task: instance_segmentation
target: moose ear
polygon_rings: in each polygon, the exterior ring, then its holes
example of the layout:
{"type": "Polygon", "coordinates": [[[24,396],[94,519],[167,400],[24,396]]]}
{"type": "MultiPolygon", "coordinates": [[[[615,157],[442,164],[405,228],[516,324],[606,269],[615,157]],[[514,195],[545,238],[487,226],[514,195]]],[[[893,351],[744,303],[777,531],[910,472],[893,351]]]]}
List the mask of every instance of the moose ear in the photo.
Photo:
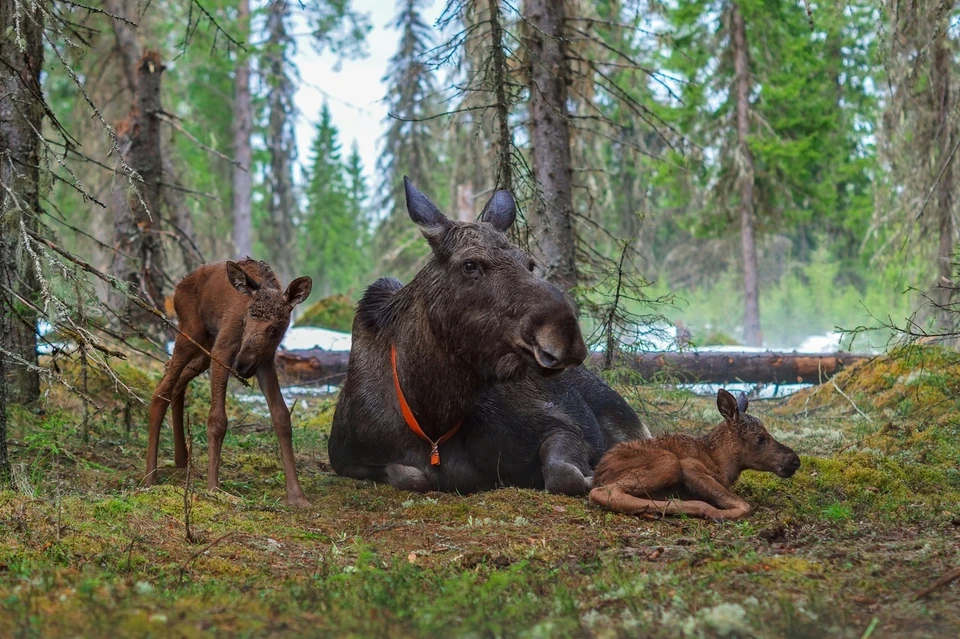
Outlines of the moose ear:
{"type": "Polygon", "coordinates": [[[747,412],[748,404],[748,399],[745,393],[741,391],[737,399],[737,404],[740,414],[744,414],[747,412]]]}
{"type": "Polygon", "coordinates": [[[720,414],[729,422],[733,423],[739,419],[740,413],[737,401],[732,394],[724,389],[719,389],[717,397],[717,404],[720,414]]]}
{"type": "Polygon", "coordinates": [[[429,240],[437,236],[450,225],[450,221],[444,216],[432,201],[415,187],[406,176],[403,176],[406,205],[410,218],[420,227],[422,232],[429,240]]]}
{"type": "Polygon", "coordinates": [[[499,231],[504,232],[514,223],[516,216],[516,203],[511,193],[504,190],[500,190],[495,192],[485,206],[481,214],[481,220],[489,223],[499,231]]]}
{"type": "Polygon", "coordinates": [[[226,262],[227,277],[231,284],[236,290],[245,295],[253,295],[261,286],[252,278],[236,263],[231,261],[226,262]]]}
{"type": "Polygon", "coordinates": [[[304,276],[292,281],[288,286],[285,292],[285,298],[288,304],[293,307],[303,302],[310,294],[312,290],[312,278],[304,276]]]}

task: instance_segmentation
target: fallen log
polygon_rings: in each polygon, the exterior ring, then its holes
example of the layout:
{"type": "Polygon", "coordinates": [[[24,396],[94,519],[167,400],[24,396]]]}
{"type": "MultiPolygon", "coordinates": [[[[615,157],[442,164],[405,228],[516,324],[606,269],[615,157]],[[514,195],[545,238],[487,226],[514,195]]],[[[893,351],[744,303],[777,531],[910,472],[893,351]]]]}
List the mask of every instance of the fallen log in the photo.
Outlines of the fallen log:
{"type": "MultiPolygon", "coordinates": [[[[819,383],[828,379],[843,369],[870,357],[842,352],[827,354],[812,354],[780,352],[651,352],[623,354],[618,361],[645,380],[663,379],[685,383],[722,383],[741,382],[755,384],[819,383]]],[[[278,351],[276,362],[278,371],[285,384],[341,384],[346,374],[349,354],[345,351],[329,351],[321,349],[278,351]]],[[[595,369],[602,367],[604,357],[603,353],[593,353],[590,358],[595,369]]]]}
{"type": "MultiPolygon", "coordinates": [[[[741,382],[753,384],[789,384],[798,383],[817,384],[827,380],[845,368],[870,357],[842,352],[823,354],[788,352],[651,352],[647,353],[624,354],[618,361],[647,380],[658,378],[685,383],[722,383],[741,382]]],[[[604,357],[602,353],[594,353],[591,358],[597,368],[602,366],[604,357]]]]}

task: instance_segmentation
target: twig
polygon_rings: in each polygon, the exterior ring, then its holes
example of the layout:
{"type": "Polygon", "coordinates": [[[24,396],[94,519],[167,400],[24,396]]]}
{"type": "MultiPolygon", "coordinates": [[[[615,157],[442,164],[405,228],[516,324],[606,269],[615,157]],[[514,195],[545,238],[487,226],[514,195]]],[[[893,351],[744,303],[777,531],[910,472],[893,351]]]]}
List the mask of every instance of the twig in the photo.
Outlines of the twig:
{"type": "Polygon", "coordinates": [[[224,160],[246,172],[249,172],[249,167],[244,167],[239,161],[228,156],[204,144],[197,138],[183,127],[173,118],[168,114],[164,112],[160,112],[155,114],[161,121],[165,122],[187,137],[202,149],[224,160]]]}
{"type": "MultiPolygon", "coordinates": [[[[184,337],[219,365],[226,369],[247,388],[251,386],[249,381],[240,376],[232,367],[225,364],[190,336],[179,329],[162,313],[135,295],[128,295],[128,298],[141,308],[159,318],[179,335],[184,337]]],[[[116,279],[102,272],[95,267],[58,246],[51,241],[38,234],[30,232],[30,236],[33,240],[46,246],[85,271],[97,277],[117,290],[124,291],[116,279]]]]}
{"type": "Polygon", "coordinates": [[[850,403],[853,408],[863,417],[869,422],[872,423],[872,419],[866,414],[855,404],[851,398],[842,391],[836,383],[835,380],[830,380],[835,390],[850,403]]]}
{"type": "Polygon", "coordinates": [[[233,535],[234,531],[231,531],[214,540],[194,553],[185,561],[181,564],[179,572],[179,580],[181,584],[187,567],[190,563],[200,555],[226,539],[233,535]]]}
{"type": "Polygon", "coordinates": [[[916,601],[947,585],[953,581],[960,579],[960,568],[954,568],[953,570],[948,572],[942,576],[930,586],[916,593],[913,599],[916,601]]]}
{"type": "Polygon", "coordinates": [[[186,540],[190,543],[196,543],[196,537],[192,534],[190,517],[192,509],[192,480],[193,444],[192,431],[190,419],[188,414],[185,421],[187,442],[187,463],[184,494],[184,518],[185,534],[186,540]]]}

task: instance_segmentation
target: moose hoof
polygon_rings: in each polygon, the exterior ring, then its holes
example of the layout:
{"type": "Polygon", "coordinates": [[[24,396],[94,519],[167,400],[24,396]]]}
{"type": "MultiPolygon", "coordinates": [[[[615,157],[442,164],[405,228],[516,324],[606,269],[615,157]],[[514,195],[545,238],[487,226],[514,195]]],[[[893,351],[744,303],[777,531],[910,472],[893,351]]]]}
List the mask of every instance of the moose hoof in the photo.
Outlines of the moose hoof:
{"type": "Polygon", "coordinates": [[[432,488],[426,475],[420,470],[415,467],[397,464],[390,464],[385,469],[388,483],[396,489],[414,492],[428,492],[432,488]]]}
{"type": "Polygon", "coordinates": [[[292,508],[302,509],[311,507],[311,503],[303,496],[297,497],[288,497],[287,502],[288,506],[292,508]]]}
{"type": "Polygon", "coordinates": [[[545,487],[548,492],[573,496],[579,496],[586,495],[590,490],[592,483],[592,478],[588,478],[574,465],[567,463],[562,463],[549,466],[544,468],[545,487]]]}

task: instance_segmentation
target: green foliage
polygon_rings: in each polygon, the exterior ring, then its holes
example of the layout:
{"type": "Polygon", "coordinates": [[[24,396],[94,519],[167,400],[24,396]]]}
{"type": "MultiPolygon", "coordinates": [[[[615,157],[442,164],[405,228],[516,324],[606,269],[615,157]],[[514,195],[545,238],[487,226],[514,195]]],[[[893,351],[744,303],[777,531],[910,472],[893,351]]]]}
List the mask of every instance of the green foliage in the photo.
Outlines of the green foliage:
{"type": "Polygon", "coordinates": [[[311,152],[311,163],[306,191],[307,210],[298,229],[299,271],[313,277],[315,289],[323,296],[355,290],[366,270],[366,253],[367,222],[364,212],[364,204],[367,196],[362,176],[362,167],[355,148],[347,163],[342,159],[337,129],[332,122],[326,102],[321,111],[311,152]]]}
{"type": "Polygon", "coordinates": [[[344,332],[352,331],[353,318],[355,313],[355,304],[348,296],[338,295],[320,299],[306,308],[296,322],[296,326],[310,326],[321,327],[344,332]]]}

